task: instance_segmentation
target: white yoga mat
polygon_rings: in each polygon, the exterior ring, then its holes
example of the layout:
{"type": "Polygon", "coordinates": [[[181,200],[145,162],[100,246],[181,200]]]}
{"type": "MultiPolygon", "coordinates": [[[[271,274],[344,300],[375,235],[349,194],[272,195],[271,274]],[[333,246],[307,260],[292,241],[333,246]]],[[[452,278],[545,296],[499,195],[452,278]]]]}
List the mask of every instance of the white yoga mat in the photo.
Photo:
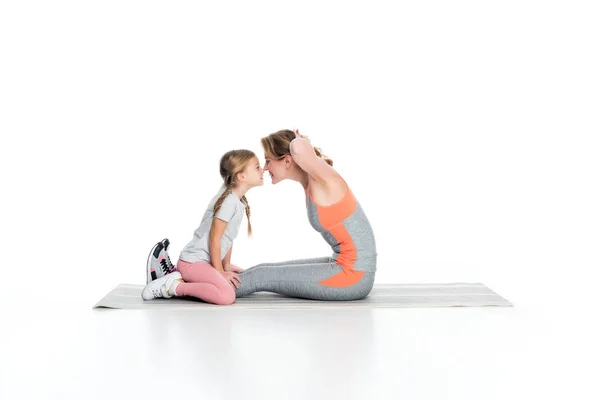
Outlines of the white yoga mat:
{"type": "Polygon", "coordinates": [[[140,297],[144,285],[120,284],[94,306],[94,308],[139,309],[195,309],[202,310],[232,308],[257,309],[344,308],[411,308],[434,307],[478,307],[491,306],[512,307],[511,303],[481,283],[447,283],[445,284],[376,284],[368,297],[362,300],[352,301],[319,301],[293,298],[266,292],[259,292],[246,297],[238,298],[234,304],[226,306],[218,306],[197,300],[177,298],[145,301],[140,297]]]}

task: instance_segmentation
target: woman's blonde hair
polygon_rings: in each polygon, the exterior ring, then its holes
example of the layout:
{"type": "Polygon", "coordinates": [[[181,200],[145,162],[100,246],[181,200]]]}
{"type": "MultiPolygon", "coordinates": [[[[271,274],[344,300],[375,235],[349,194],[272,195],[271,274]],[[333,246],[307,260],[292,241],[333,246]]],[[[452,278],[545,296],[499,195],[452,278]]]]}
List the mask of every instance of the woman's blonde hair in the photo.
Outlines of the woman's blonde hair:
{"type": "MultiPolygon", "coordinates": [[[[285,156],[290,154],[290,142],[296,138],[296,134],[290,130],[280,130],[261,139],[261,144],[266,155],[274,159],[281,159],[285,156]]],[[[321,148],[313,147],[316,155],[326,161],[331,166],[333,166],[333,161],[321,153],[321,148]]]]}
{"type": "MultiPolygon", "coordinates": [[[[223,179],[224,185],[226,188],[216,202],[213,210],[214,216],[219,211],[225,198],[232,192],[237,182],[237,174],[243,172],[246,168],[250,161],[256,157],[255,153],[249,150],[240,149],[242,150],[233,150],[229,151],[222,156],[220,160],[220,174],[223,179]]],[[[250,220],[250,207],[245,195],[240,199],[245,205],[245,209],[248,221],[248,235],[252,236],[252,230],[250,220]]]]}

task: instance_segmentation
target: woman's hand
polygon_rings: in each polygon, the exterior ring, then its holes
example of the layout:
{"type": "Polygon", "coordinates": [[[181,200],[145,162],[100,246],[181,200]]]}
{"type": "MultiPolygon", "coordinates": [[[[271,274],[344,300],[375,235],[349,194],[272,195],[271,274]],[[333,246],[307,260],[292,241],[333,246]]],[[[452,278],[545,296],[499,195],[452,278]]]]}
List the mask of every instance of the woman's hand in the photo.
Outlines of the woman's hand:
{"type": "Polygon", "coordinates": [[[294,132],[296,134],[296,138],[301,138],[306,139],[310,144],[310,141],[308,137],[309,136],[307,136],[300,134],[299,130],[297,129],[295,129],[294,132]]]}
{"type": "Polygon", "coordinates": [[[234,272],[228,271],[223,271],[225,272],[221,272],[221,274],[225,279],[227,281],[233,286],[237,289],[238,287],[239,289],[239,284],[242,282],[238,275],[234,272]]]}

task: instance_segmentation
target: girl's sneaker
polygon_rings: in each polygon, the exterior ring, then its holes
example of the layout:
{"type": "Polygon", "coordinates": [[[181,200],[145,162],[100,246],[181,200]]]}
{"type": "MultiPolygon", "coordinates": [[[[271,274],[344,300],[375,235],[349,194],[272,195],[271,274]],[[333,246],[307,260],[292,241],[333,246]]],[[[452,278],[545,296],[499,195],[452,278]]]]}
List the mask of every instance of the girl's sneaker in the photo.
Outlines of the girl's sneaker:
{"type": "Polygon", "coordinates": [[[160,242],[156,243],[149,253],[147,260],[146,272],[147,278],[146,282],[147,284],[154,280],[162,277],[175,271],[175,267],[171,261],[167,250],[170,244],[169,240],[166,238],[160,242]]]}
{"type": "Polygon", "coordinates": [[[171,273],[174,272],[176,267],[172,263],[168,253],[168,249],[170,245],[170,242],[168,238],[162,239],[162,243],[164,248],[164,259],[166,264],[166,268],[169,272],[167,273],[171,273]]]}
{"type": "Polygon", "coordinates": [[[150,300],[158,298],[169,298],[173,297],[176,293],[170,293],[168,289],[175,280],[183,281],[181,275],[177,270],[175,272],[154,280],[146,285],[142,292],[142,298],[145,300],[150,300]]]}

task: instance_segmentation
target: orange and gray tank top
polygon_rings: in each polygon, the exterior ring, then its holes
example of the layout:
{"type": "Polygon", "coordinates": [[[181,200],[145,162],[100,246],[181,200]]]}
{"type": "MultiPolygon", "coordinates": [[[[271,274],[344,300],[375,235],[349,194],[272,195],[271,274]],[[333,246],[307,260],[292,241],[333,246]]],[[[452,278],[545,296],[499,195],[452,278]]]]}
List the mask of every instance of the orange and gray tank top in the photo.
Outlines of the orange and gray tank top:
{"type": "Polygon", "coordinates": [[[376,261],[377,255],[374,234],[370,224],[363,210],[346,183],[347,191],[341,200],[329,206],[320,206],[314,203],[308,189],[306,190],[308,219],[313,228],[319,232],[331,247],[333,251],[333,260],[343,269],[341,273],[321,283],[330,286],[347,286],[354,281],[358,282],[364,273],[371,273],[376,271],[376,261]]]}

